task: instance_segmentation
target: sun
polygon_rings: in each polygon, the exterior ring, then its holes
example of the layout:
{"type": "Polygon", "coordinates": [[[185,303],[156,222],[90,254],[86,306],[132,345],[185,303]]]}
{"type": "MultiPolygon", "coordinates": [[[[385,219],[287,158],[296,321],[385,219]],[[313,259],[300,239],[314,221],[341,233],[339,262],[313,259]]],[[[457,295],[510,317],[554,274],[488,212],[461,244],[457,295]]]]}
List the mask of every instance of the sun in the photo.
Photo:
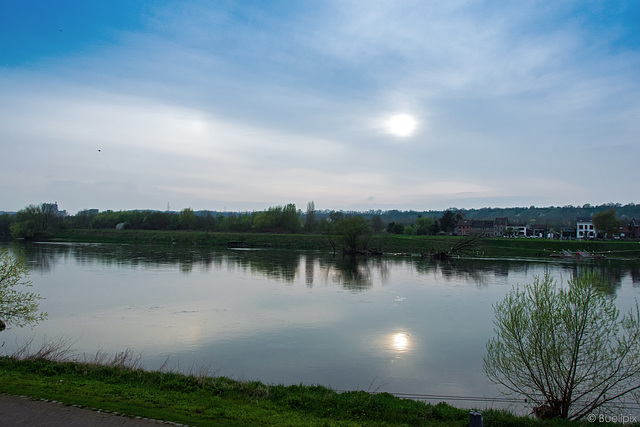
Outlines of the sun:
{"type": "Polygon", "coordinates": [[[385,122],[385,130],[392,135],[405,138],[414,135],[417,129],[418,123],[415,117],[409,114],[402,113],[393,115],[385,122]]]}

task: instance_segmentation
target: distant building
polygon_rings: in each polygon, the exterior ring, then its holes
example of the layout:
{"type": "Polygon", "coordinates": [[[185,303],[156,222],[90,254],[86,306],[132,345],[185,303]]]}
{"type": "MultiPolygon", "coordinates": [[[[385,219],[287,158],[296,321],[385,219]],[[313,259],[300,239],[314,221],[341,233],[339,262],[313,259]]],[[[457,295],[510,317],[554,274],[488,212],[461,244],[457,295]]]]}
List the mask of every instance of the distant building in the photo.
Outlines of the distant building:
{"type": "Polygon", "coordinates": [[[68,216],[66,210],[60,211],[59,211],[57,202],[53,203],[43,203],[41,206],[42,212],[46,215],[48,215],[60,217],[64,217],[68,216]]]}
{"type": "Polygon", "coordinates": [[[471,220],[461,219],[463,220],[459,220],[456,226],[455,233],[458,235],[463,236],[467,236],[471,234],[472,225],[473,221],[471,220]]]}
{"type": "Polygon", "coordinates": [[[475,233],[480,235],[484,237],[490,237],[494,236],[494,221],[488,220],[482,221],[474,221],[472,227],[475,233]]]}
{"type": "Polygon", "coordinates": [[[505,234],[509,236],[518,237],[524,237],[528,236],[529,230],[528,225],[524,224],[510,224],[505,231],[506,232],[505,234]]]}
{"type": "Polygon", "coordinates": [[[575,239],[576,237],[576,228],[571,226],[564,226],[566,227],[561,227],[558,236],[561,240],[568,239],[575,239]]]}
{"type": "Polygon", "coordinates": [[[630,239],[631,231],[629,227],[625,225],[620,225],[617,235],[614,235],[614,239],[618,240],[619,239],[630,239]]]}
{"type": "Polygon", "coordinates": [[[592,239],[596,237],[596,231],[591,218],[576,218],[576,238],[581,239],[592,239]]]}
{"type": "Polygon", "coordinates": [[[505,218],[495,218],[493,226],[494,230],[494,236],[504,236],[506,233],[507,229],[509,226],[509,222],[507,217],[503,217],[505,218]]]}
{"type": "Polygon", "coordinates": [[[485,237],[503,236],[508,226],[508,222],[507,218],[497,218],[494,220],[472,220],[462,219],[458,221],[455,230],[456,234],[461,236],[478,235],[485,237]]]}
{"type": "MultiPolygon", "coordinates": [[[[496,218],[493,220],[479,220],[461,219],[457,224],[455,230],[456,234],[462,236],[477,235],[485,237],[499,237],[503,236],[516,237],[532,237],[554,239],[552,238],[569,239],[592,239],[596,238],[596,230],[591,218],[577,218],[575,227],[552,228],[547,224],[537,224],[533,223],[525,224],[514,224],[509,222],[508,218],[496,218]]],[[[640,220],[633,219],[628,226],[621,226],[618,236],[619,239],[640,239],[640,220]]]]}
{"type": "Polygon", "coordinates": [[[547,238],[551,238],[548,225],[544,224],[530,224],[529,229],[531,234],[530,235],[534,237],[547,238]]]}

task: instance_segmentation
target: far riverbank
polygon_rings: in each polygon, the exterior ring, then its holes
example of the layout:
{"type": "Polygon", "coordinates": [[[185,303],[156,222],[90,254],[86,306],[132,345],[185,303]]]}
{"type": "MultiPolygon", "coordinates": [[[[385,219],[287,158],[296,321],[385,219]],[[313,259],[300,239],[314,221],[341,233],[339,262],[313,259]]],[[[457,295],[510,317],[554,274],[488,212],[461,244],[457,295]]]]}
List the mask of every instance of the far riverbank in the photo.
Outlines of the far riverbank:
{"type": "MultiPolygon", "coordinates": [[[[240,233],[180,231],[79,229],[67,229],[49,236],[48,241],[61,242],[105,243],[186,246],[264,248],[333,251],[331,241],[336,242],[338,253],[340,249],[340,237],[314,234],[240,233]]],[[[582,251],[612,259],[640,260],[640,242],[632,241],[555,240],[532,238],[485,238],[478,241],[468,252],[458,255],[471,257],[532,258],[548,258],[559,255],[564,251],[575,253],[582,251]]],[[[465,237],[457,236],[410,236],[385,234],[370,236],[367,248],[387,254],[396,254],[419,255],[448,250],[465,237]]]]}

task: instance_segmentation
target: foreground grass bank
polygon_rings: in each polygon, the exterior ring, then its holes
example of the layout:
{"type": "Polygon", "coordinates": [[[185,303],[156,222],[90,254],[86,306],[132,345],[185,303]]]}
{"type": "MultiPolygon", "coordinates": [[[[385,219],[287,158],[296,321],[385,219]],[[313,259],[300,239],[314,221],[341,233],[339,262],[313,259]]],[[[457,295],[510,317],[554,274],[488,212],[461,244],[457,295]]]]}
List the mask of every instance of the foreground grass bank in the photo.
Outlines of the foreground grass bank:
{"type": "MultiPolygon", "coordinates": [[[[329,237],[325,235],[257,233],[236,233],[176,231],[70,229],[58,232],[47,239],[54,241],[97,243],[145,244],[186,246],[225,247],[237,245],[260,248],[315,250],[333,251],[329,237]]],[[[601,254],[609,258],[640,259],[640,243],[636,241],[566,241],[542,239],[492,238],[487,238],[479,241],[467,255],[482,257],[529,257],[547,258],[564,250],[575,252],[580,251],[601,254]]],[[[463,237],[449,236],[410,236],[385,234],[374,235],[369,239],[368,247],[387,253],[405,253],[416,254],[445,251],[454,246],[463,237]]],[[[339,236],[332,236],[333,241],[339,245],[339,236]]]]}
{"type": "MultiPolygon", "coordinates": [[[[397,398],[387,393],[375,394],[362,391],[339,393],[321,386],[294,386],[268,385],[258,382],[235,381],[224,377],[185,375],[169,372],[151,372],[123,366],[70,362],[56,362],[42,359],[30,360],[2,357],[0,361],[0,392],[58,401],[68,405],[74,404],[134,416],[139,416],[196,426],[241,425],[304,426],[396,426],[467,426],[469,419],[469,410],[458,409],[443,403],[433,405],[418,401],[397,398]]],[[[518,417],[502,410],[485,410],[482,415],[486,426],[575,426],[581,423],[558,420],[544,422],[526,417],[518,417]]]]}

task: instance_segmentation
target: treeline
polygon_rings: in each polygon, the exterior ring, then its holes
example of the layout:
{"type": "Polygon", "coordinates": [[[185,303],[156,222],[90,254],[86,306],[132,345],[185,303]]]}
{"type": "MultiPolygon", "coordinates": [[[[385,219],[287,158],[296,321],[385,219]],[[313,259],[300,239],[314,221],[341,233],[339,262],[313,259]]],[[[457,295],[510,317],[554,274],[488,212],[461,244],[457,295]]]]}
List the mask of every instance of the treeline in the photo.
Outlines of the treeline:
{"type": "Polygon", "coordinates": [[[461,213],[466,219],[477,220],[481,220],[499,218],[508,218],[510,223],[517,224],[524,224],[533,222],[537,224],[544,224],[558,228],[575,226],[576,218],[592,218],[598,213],[614,209],[618,218],[624,222],[627,222],[632,219],[640,219],[640,204],[630,203],[626,204],[616,203],[605,203],[607,204],[596,205],[586,204],[579,206],[568,205],[562,206],[536,207],[537,206],[523,207],[501,208],[459,209],[454,211],[461,213]]]}
{"type": "Polygon", "coordinates": [[[194,212],[190,207],[178,212],[144,211],[137,210],[131,211],[106,211],[98,213],[87,211],[80,212],[74,217],[67,217],[66,222],[70,228],[85,228],[102,229],[109,228],[159,230],[187,230],[210,231],[299,233],[302,229],[302,225],[299,212],[294,204],[289,204],[285,206],[270,207],[267,211],[223,214],[210,211],[202,211],[194,212]]]}
{"type": "Polygon", "coordinates": [[[183,230],[214,232],[246,232],[269,233],[310,233],[321,234],[333,232],[337,226],[349,218],[361,218],[372,233],[386,232],[396,234],[419,235],[430,235],[453,232],[457,221],[463,216],[448,210],[439,218],[429,218],[418,215],[410,225],[394,221],[386,222],[381,215],[370,215],[353,212],[331,211],[316,211],[313,202],[309,202],[305,212],[296,208],[295,204],[271,207],[264,211],[226,213],[211,211],[193,211],[190,207],[178,212],[168,212],[145,210],[111,211],[83,210],[74,215],[68,216],[59,211],[56,204],[31,205],[13,215],[0,215],[0,235],[6,237],[37,239],[62,229],[117,229],[164,230],[168,231],[183,230]]]}
{"type": "Polygon", "coordinates": [[[520,224],[533,223],[549,225],[557,228],[574,226],[577,217],[593,218],[597,213],[614,209],[617,217],[624,221],[640,217],[640,206],[633,203],[625,205],[611,203],[597,206],[586,205],[577,206],[463,209],[451,208],[445,211],[429,211],[371,210],[363,212],[351,211],[316,210],[313,202],[308,202],[306,212],[296,208],[295,204],[271,207],[264,211],[245,212],[193,211],[190,207],[177,212],[145,210],[111,211],[85,210],[69,216],[59,211],[56,203],[44,203],[40,205],[31,205],[14,214],[0,214],[0,238],[17,237],[31,239],[40,238],[51,232],[65,228],[84,229],[106,229],[187,230],[215,232],[317,233],[329,233],[341,220],[351,217],[361,217],[366,219],[372,233],[386,233],[412,235],[452,234],[459,219],[492,220],[496,218],[508,218],[510,224],[520,224]]]}
{"type": "Polygon", "coordinates": [[[170,231],[181,230],[208,231],[300,233],[302,229],[301,214],[293,204],[273,207],[261,212],[233,213],[225,214],[208,211],[194,212],[190,207],[178,212],[166,212],[147,210],[109,211],[86,210],[78,212],[76,215],[66,216],[59,212],[56,204],[54,210],[48,207],[53,205],[44,203],[40,205],[32,205],[12,215],[5,214],[0,216],[0,236],[30,239],[40,238],[50,233],[66,228],[81,229],[123,229],[162,230],[170,231]]]}
{"type": "Polygon", "coordinates": [[[507,218],[511,224],[522,224],[533,223],[549,225],[558,228],[571,226],[575,225],[576,218],[592,218],[596,213],[615,209],[617,217],[625,222],[634,218],[640,220],[640,204],[630,203],[626,204],[616,203],[608,203],[599,205],[586,204],[579,206],[572,205],[540,207],[533,206],[527,207],[520,207],[498,208],[488,207],[476,209],[468,209],[452,207],[444,211],[440,210],[419,211],[411,210],[406,211],[398,210],[371,210],[358,213],[369,219],[374,216],[380,216],[383,221],[387,223],[394,222],[406,225],[413,225],[418,218],[441,218],[444,213],[449,211],[466,219],[473,220],[492,220],[496,218],[507,218]]]}

